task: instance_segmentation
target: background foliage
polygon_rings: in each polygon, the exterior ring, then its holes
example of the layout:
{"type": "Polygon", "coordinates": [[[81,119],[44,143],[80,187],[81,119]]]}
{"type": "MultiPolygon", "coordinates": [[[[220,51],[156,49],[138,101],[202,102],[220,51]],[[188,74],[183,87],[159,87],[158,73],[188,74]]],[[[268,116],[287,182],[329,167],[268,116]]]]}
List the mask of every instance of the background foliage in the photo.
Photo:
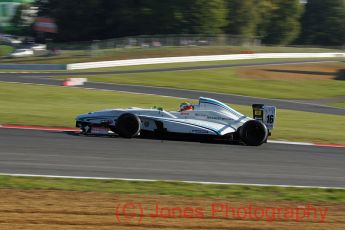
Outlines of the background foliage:
{"type": "Polygon", "coordinates": [[[265,44],[279,44],[284,45],[293,43],[327,45],[343,45],[345,41],[345,0],[308,0],[305,5],[299,0],[190,0],[115,0],[76,0],[72,1],[50,0],[37,0],[35,5],[39,6],[39,16],[49,16],[55,18],[60,32],[52,37],[58,41],[81,41],[139,35],[168,34],[198,34],[213,35],[226,33],[246,37],[259,36],[265,44]]]}

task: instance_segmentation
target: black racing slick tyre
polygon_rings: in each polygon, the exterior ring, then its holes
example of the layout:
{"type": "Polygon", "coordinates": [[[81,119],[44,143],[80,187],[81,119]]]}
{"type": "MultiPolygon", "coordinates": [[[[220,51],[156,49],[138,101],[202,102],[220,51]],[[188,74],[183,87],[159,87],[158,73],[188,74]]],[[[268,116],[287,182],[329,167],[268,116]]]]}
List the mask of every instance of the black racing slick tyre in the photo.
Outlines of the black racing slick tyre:
{"type": "Polygon", "coordinates": [[[131,138],[136,136],[139,134],[140,130],[141,123],[139,117],[134,114],[130,113],[125,113],[121,115],[120,115],[116,122],[115,128],[115,132],[120,136],[126,138],[131,138]]]}
{"type": "Polygon", "coordinates": [[[253,146],[258,146],[264,143],[268,136],[268,131],[266,126],[262,122],[255,120],[249,120],[243,124],[239,131],[239,134],[241,139],[246,145],[253,146]]]}

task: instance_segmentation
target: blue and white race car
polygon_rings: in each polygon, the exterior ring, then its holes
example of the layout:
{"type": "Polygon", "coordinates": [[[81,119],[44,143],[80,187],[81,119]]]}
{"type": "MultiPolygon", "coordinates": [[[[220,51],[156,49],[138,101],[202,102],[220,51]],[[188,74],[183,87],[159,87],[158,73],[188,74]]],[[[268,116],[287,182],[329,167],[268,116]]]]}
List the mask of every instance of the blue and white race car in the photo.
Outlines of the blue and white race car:
{"type": "Polygon", "coordinates": [[[76,117],[76,127],[80,127],[82,134],[109,134],[114,133],[125,138],[129,138],[148,135],[161,138],[171,136],[190,137],[190,136],[209,139],[222,139],[247,144],[245,145],[257,146],[265,143],[273,128],[277,109],[273,106],[267,106],[260,104],[253,104],[253,119],[242,114],[223,103],[213,99],[200,97],[198,104],[194,105],[187,103],[181,103],[179,111],[166,111],[160,108],[145,109],[133,107],[125,109],[108,109],[80,115],[76,117]]]}

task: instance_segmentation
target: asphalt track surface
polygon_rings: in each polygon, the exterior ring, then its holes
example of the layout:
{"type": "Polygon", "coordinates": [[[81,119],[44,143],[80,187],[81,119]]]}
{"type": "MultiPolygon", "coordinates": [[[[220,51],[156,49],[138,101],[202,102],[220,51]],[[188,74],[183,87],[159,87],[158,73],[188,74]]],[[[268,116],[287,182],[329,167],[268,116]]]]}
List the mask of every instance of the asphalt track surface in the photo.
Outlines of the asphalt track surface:
{"type": "MultiPolygon", "coordinates": [[[[339,115],[345,115],[345,109],[310,103],[299,102],[288,100],[268,99],[253,97],[243,96],[232,94],[224,94],[193,90],[175,89],[171,88],[134,85],[116,84],[102,83],[88,82],[79,87],[101,89],[117,91],[121,91],[139,93],[159,95],[164,96],[181,97],[191,99],[198,99],[200,96],[212,98],[226,103],[233,104],[246,105],[250,106],[253,104],[260,104],[273,105],[280,109],[286,109],[310,112],[339,115]]],[[[0,81],[41,84],[61,86],[63,81],[61,80],[51,78],[44,76],[36,76],[16,74],[4,74],[0,76],[0,81]]]]}
{"type": "Polygon", "coordinates": [[[276,144],[269,143],[256,147],[218,143],[207,143],[144,139],[125,139],[117,137],[97,136],[83,136],[73,133],[8,129],[0,128],[0,165],[1,173],[96,177],[150,179],[236,183],[311,186],[345,187],[345,153],[343,148],[320,147],[276,144]]]}

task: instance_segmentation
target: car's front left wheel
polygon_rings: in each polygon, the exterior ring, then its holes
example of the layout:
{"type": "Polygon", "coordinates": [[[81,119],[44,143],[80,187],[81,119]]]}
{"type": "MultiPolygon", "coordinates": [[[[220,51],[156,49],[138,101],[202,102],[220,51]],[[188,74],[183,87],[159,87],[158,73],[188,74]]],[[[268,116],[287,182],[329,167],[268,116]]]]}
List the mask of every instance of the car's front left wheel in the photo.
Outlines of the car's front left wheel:
{"type": "Polygon", "coordinates": [[[141,123],[139,117],[134,114],[130,113],[123,113],[125,114],[120,115],[116,122],[115,128],[114,131],[120,136],[126,138],[130,138],[134,137],[138,135],[140,131],[141,123]]]}

